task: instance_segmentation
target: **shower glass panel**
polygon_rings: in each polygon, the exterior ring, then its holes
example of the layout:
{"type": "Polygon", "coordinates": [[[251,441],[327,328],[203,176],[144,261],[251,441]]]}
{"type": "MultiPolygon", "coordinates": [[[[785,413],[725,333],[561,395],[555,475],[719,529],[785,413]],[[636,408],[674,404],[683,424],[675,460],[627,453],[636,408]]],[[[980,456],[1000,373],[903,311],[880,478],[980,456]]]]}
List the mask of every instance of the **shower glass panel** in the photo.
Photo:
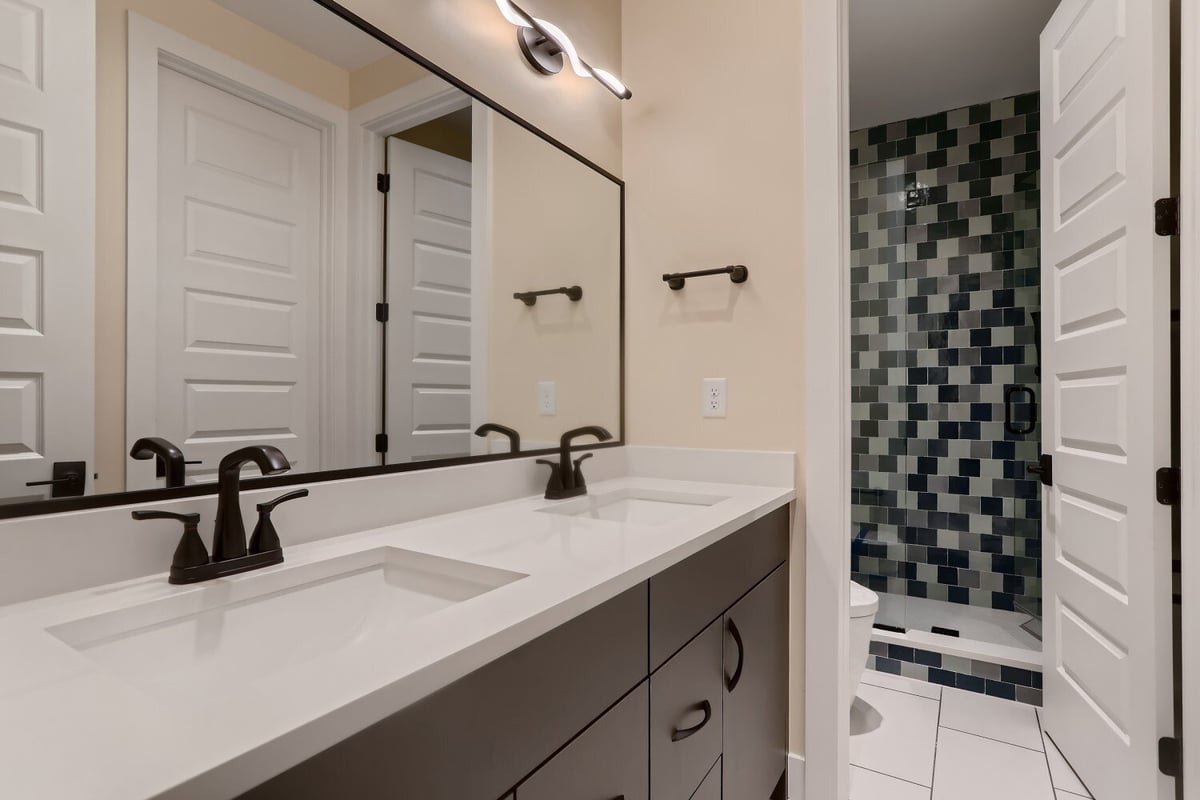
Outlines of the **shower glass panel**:
{"type": "Polygon", "coordinates": [[[906,556],[907,511],[914,499],[909,489],[909,443],[916,432],[907,412],[915,392],[907,377],[913,360],[908,348],[907,243],[906,219],[908,199],[904,158],[886,158],[857,163],[857,153],[867,153],[868,130],[853,134],[851,175],[851,217],[852,529],[851,566],[853,579],[879,593],[880,602],[876,625],[902,629],[907,627],[906,602],[908,582],[917,579],[916,566],[906,556]]]}
{"type": "Polygon", "coordinates": [[[1041,611],[1041,516],[1039,483],[1026,469],[1040,453],[1038,95],[1030,94],[856,131],[851,136],[852,578],[881,594],[878,622],[895,627],[1036,649],[1041,611]]]}

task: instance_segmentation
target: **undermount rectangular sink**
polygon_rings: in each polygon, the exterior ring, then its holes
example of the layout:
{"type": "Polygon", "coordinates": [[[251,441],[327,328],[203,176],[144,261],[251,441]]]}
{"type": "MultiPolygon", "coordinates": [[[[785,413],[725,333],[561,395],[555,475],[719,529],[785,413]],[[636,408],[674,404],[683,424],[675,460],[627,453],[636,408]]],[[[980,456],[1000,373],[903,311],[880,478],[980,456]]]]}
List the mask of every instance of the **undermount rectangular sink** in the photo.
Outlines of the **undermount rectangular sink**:
{"type": "Polygon", "coordinates": [[[586,496],[540,509],[543,513],[602,520],[635,525],[652,526],[667,524],[688,513],[711,506],[728,498],[721,496],[637,489],[622,489],[602,494],[586,496]]]}
{"type": "Polygon", "coordinates": [[[280,670],[378,637],[393,636],[406,624],[527,577],[522,574],[391,547],[382,547],[328,560],[227,581],[205,583],[200,590],[50,627],[47,631],[87,657],[143,689],[169,696],[255,683],[280,670]]]}

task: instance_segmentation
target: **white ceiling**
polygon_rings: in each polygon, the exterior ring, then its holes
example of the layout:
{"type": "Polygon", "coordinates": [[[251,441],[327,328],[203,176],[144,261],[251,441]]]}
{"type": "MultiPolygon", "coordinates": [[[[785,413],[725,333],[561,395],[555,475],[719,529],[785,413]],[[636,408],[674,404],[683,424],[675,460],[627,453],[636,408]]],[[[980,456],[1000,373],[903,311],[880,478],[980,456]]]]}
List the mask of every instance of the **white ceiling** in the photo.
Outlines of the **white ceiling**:
{"type": "Polygon", "coordinates": [[[1060,0],[850,0],[850,120],[851,130],[930,114],[1039,89],[1038,37],[1060,0]]]}
{"type": "Polygon", "coordinates": [[[220,5],[327,61],[350,71],[356,71],[394,52],[391,48],[375,39],[316,3],[293,0],[214,0],[220,5]]]}

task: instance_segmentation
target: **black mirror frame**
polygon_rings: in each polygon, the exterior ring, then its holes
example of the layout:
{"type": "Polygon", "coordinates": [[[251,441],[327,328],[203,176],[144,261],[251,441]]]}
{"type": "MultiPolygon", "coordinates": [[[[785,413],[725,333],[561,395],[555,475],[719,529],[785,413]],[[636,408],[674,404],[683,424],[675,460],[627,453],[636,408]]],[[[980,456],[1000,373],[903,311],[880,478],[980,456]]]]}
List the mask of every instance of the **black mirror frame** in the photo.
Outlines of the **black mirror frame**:
{"type": "MultiPolygon", "coordinates": [[[[625,445],[626,415],[625,353],[625,258],[625,182],[589,159],[421,55],[411,48],[352,12],[334,0],[311,0],[337,16],[411,59],[419,65],[614,183],[619,188],[620,202],[619,299],[619,435],[610,442],[573,446],[573,450],[592,450],[619,447],[625,445]]],[[[175,488],[159,488],[58,499],[0,504],[0,520],[212,495],[217,493],[216,484],[175,488]]],[[[519,452],[474,456],[399,464],[290,474],[243,480],[243,487],[249,490],[361,478],[477,463],[510,460],[557,453],[557,447],[519,452]]]]}

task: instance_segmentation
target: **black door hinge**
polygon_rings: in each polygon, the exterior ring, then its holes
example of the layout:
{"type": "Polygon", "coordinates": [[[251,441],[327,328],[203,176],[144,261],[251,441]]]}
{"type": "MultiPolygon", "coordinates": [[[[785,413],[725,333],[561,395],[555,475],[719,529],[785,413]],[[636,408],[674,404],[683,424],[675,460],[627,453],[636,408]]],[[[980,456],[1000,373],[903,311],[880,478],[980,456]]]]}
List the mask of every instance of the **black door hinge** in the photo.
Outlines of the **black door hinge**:
{"type": "Polygon", "coordinates": [[[1159,199],[1155,204],[1155,231],[1157,235],[1167,237],[1180,235],[1180,203],[1179,198],[1172,197],[1159,199]]]}
{"type": "Polygon", "coordinates": [[[1027,466],[1028,473],[1036,475],[1040,478],[1041,483],[1046,486],[1053,486],[1053,466],[1052,455],[1048,454],[1041,454],[1038,464],[1031,464],[1027,466]]]}
{"type": "Polygon", "coordinates": [[[1163,737],[1158,740],[1158,750],[1159,770],[1162,774],[1173,777],[1181,777],[1181,744],[1179,738],[1163,737]]]}
{"type": "Polygon", "coordinates": [[[390,190],[390,174],[380,173],[377,176],[377,190],[382,193],[388,193],[390,190]]]}
{"type": "Polygon", "coordinates": [[[378,453],[383,454],[388,452],[388,435],[382,433],[375,436],[375,451],[378,453]]]}
{"type": "Polygon", "coordinates": [[[390,308],[388,303],[376,303],[376,320],[381,323],[386,323],[389,321],[390,313],[390,308]]]}
{"type": "Polygon", "coordinates": [[[1180,502],[1181,488],[1181,474],[1179,468],[1166,467],[1156,470],[1156,498],[1161,505],[1174,506],[1180,502]]]}

